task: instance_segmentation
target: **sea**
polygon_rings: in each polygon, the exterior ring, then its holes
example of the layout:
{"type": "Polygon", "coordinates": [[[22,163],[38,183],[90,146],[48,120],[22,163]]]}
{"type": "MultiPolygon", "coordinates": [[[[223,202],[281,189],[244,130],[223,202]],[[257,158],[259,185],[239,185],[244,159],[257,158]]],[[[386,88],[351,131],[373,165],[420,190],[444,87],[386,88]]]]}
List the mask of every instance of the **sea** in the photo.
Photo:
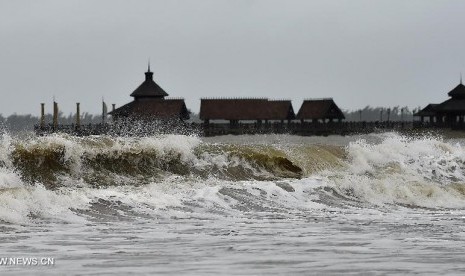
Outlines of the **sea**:
{"type": "Polygon", "coordinates": [[[465,139],[437,134],[410,135],[389,132],[365,135],[316,137],[302,137],[287,135],[266,135],[203,137],[184,135],[159,135],[140,137],[87,136],[83,137],[55,134],[44,136],[17,136],[2,132],[0,141],[0,275],[463,275],[465,271],[465,139]]]}

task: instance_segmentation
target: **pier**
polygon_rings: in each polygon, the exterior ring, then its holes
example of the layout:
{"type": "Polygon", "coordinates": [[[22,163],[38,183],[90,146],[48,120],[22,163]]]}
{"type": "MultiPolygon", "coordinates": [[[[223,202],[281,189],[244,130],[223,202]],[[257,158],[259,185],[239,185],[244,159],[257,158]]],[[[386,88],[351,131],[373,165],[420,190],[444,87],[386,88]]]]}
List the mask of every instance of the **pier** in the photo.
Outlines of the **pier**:
{"type": "Polygon", "coordinates": [[[53,102],[53,121],[46,125],[45,118],[45,106],[41,103],[41,114],[40,123],[34,127],[35,132],[40,135],[58,132],[81,136],[90,135],[119,135],[184,134],[197,134],[201,136],[269,134],[286,134],[306,136],[319,135],[318,136],[364,134],[385,131],[405,131],[421,129],[442,129],[465,130],[465,86],[461,82],[447,94],[451,98],[440,104],[431,104],[413,115],[418,120],[404,121],[404,111],[402,107],[400,121],[391,121],[391,108],[386,109],[387,120],[383,120],[383,108],[381,111],[379,121],[362,121],[362,110],[358,121],[346,121],[345,115],[332,98],[321,98],[305,99],[296,113],[290,99],[250,98],[201,98],[199,117],[201,122],[188,123],[191,113],[187,108],[183,98],[168,98],[169,94],[154,81],[149,63],[144,80],[130,95],[134,100],[117,108],[113,103],[111,112],[107,113],[106,103],[102,101],[102,119],[100,124],[81,124],[80,103],[76,103],[75,123],[63,125],[58,123],[58,104],[53,102]]]}
{"type": "Polygon", "coordinates": [[[203,124],[199,126],[204,136],[233,135],[273,134],[287,134],[303,136],[319,136],[364,134],[383,131],[408,130],[413,129],[414,125],[413,122],[389,122],[341,122],[319,123],[303,123],[299,122],[283,123],[247,124],[239,124],[235,125],[225,124],[211,124],[207,125],[203,124]]]}
{"type": "MultiPolygon", "coordinates": [[[[425,125],[420,122],[414,122],[387,121],[383,122],[335,122],[323,124],[324,123],[303,123],[299,122],[281,123],[241,123],[233,124],[225,123],[221,124],[187,123],[175,127],[171,124],[167,125],[160,124],[147,126],[123,125],[112,122],[98,124],[70,125],[55,125],[51,124],[43,126],[35,125],[35,133],[39,135],[46,135],[52,133],[64,133],[77,136],[98,135],[115,135],[122,136],[141,135],[164,134],[194,134],[207,137],[226,135],[244,135],[267,134],[286,134],[304,136],[352,135],[357,134],[364,134],[387,131],[405,131],[422,128],[436,128],[433,126],[425,125]]],[[[459,129],[460,125],[455,127],[459,129]]]]}

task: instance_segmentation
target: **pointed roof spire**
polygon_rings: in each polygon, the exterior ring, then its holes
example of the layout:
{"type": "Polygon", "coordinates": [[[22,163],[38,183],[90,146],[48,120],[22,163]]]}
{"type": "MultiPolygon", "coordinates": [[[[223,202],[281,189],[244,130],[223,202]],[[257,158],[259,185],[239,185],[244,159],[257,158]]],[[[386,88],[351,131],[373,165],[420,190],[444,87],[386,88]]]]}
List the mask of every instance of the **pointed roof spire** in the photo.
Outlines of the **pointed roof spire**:
{"type": "Polygon", "coordinates": [[[168,95],[159,85],[154,82],[153,77],[153,72],[150,71],[150,59],[148,62],[148,70],[145,74],[145,81],[135,90],[131,93],[131,96],[137,98],[147,97],[156,98],[163,98],[168,95]]]}
{"type": "Polygon", "coordinates": [[[460,73],[460,83],[453,89],[448,93],[449,96],[453,98],[461,99],[465,99],[465,87],[463,84],[462,77],[462,73],[460,73]]]}
{"type": "Polygon", "coordinates": [[[150,58],[148,61],[148,68],[146,74],[145,72],[146,80],[153,80],[153,72],[150,71],[150,58]]]}

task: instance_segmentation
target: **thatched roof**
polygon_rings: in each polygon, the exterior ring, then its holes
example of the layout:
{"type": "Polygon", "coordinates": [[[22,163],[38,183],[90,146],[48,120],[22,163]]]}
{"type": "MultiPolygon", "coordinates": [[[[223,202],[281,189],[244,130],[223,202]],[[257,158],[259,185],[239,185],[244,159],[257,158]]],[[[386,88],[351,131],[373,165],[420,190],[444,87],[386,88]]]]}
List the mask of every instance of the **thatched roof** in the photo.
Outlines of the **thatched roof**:
{"type": "Polygon", "coordinates": [[[414,114],[412,115],[415,116],[432,116],[436,115],[437,111],[437,106],[440,104],[428,104],[426,107],[414,114]]]}
{"type": "Polygon", "coordinates": [[[288,120],[295,119],[295,114],[290,100],[271,100],[273,101],[268,101],[267,106],[268,104],[268,113],[269,111],[268,119],[271,120],[288,120]]]}
{"type": "Polygon", "coordinates": [[[458,98],[462,99],[465,98],[465,86],[461,83],[458,85],[452,90],[448,93],[449,96],[453,98],[458,98]]]}
{"type": "Polygon", "coordinates": [[[116,118],[121,117],[141,118],[160,119],[173,119],[177,118],[182,119],[189,119],[189,113],[186,107],[185,103],[183,99],[160,99],[158,100],[136,100],[129,103],[109,113],[111,115],[116,118]]]}
{"type": "Polygon", "coordinates": [[[430,104],[418,112],[413,115],[416,116],[432,116],[444,114],[465,114],[465,87],[461,81],[455,88],[451,90],[448,94],[451,98],[439,104],[430,104]]]}
{"type": "Polygon", "coordinates": [[[150,72],[150,67],[147,72],[145,74],[145,81],[129,95],[135,98],[163,98],[168,95],[159,85],[154,82],[153,77],[153,72],[150,72]]]}
{"type": "Polygon", "coordinates": [[[345,119],[344,115],[337,105],[335,103],[331,97],[327,99],[321,99],[305,100],[302,105],[297,115],[297,119],[345,119]]]}
{"type": "Polygon", "coordinates": [[[265,98],[259,99],[201,99],[200,119],[205,120],[283,120],[294,119],[295,117],[291,102],[289,100],[275,101],[271,101],[265,98]]]}
{"type": "Polygon", "coordinates": [[[448,113],[452,112],[459,113],[465,113],[465,98],[450,98],[442,103],[435,106],[434,110],[440,113],[448,113]]]}

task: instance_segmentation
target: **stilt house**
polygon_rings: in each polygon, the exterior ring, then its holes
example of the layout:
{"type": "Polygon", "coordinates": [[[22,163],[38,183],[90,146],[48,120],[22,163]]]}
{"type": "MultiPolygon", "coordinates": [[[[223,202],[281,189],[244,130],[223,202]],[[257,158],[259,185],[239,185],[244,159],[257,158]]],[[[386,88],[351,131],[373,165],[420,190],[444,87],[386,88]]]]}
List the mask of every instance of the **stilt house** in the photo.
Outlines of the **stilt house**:
{"type": "Polygon", "coordinates": [[[199,115],[201,120],[208,124],[212,120],[227,120],[232,125],[239,123],[239,121],[254,121],[259,124],[263,122],[267,123],[269,121],[280,121],[281,123],[295,119],[295,114],[290,100],[269,100],[265,98],[253,99],[247,98],[243,99],[237,98],[239,99],[201,99],[200,115],[199,115]]]}
{"type": "Polygon", "coordinates": [[[448,93],[449,99],[439,104],[430,104],[418,112],[413,115],[416,117],[420,117],[421,122],[425,122],[426,117],[430,123],[434,123],[438,125],[449,126],[453,124],[460,123],[464,124],[465,110],[465,87],[460,79],[460,83],[453,89],[448,93]]]}
{"type": "Polygon", "coordinates": [[[342,121],[345,117],[343,113],[338,106],[337,106],[332,98],[325,98],[323,99],[309,99],[304,101],[300,109],[297,114],[297,119],[301,120],[302,124],[306,120],[310,120],[313,122],[331,122],[334,120],[342,121]]]}
{"type": "Polygon", "coordinates": [[[166,120],[168,121],[183,120],[189,119],[189,113],[185,104],[184,99],[165,99],[168,95],[153,79],[153,72],[150,71],[150,64],[148,70],[145,74],[145,81],[129,95],[135,99],[133,101],[116,109],[109,113],[116,121],[123,119],[142,120],[166,120]]]}

